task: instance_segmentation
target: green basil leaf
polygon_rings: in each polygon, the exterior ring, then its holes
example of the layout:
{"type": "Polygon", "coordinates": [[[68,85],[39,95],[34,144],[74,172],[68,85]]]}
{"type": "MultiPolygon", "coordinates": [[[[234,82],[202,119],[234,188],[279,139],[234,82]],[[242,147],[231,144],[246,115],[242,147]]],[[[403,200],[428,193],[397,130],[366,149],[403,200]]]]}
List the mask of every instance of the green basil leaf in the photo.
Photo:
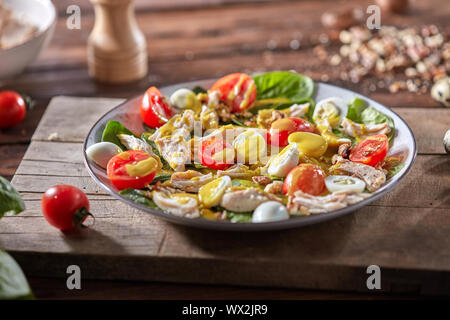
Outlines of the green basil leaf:
{"type": "Polygon", "coordinates": [[[252,222],[252,217],[253,213],[251,212],[233,212],[225,210],[226,212],[227,219],[234,223],[245,223],[252,222]]]}
{"type": "Polygon", "coordinates": [[[102,141],[105,142],[110,142],[115,144],[121,148],[123,150],[127,150],[127,148],[122,144],[117,136],[117,135],[122,134],[132,135],[135,136],[132,132],[122,125],[120,122],[112,120],[108,122],[103,132],[102,137],[102,141]]]}
{"type": "Polygon", "coordinates": [[[153,201],[153,200],[148,197],[141,190],[130,188],[128,188],[121,191],[120,192],[121,195],[135,202],[146,206],[152,208],[158,208],[158,207],[153,201]]]}
{"type": "Polygon", "coordinates": [[[196,94],[203,93],[207,93],[207,91],[203,88],[199,86],[197,86],[193,88],[192,91],[196,94]]]}
{"type": "Polygon", "coordinates": [[[20,195],[15,188],[11,185],[9,181],[2,177],[0,177],[0,218],[6,215],[15,215],[25,210],[25,204],[20,195]]]}
{"type": "Polygon", "coordinates": [[[394,166],[389,169],[387,174],[386,177],[388,179],[394,176],[402,170],[405,165],[405,163],[400,163],[394,166]]]}
{"type": "Polygon", "coordinates": [[[360,98],[357,97],[353,99],[353,101],[348,105],[348,109],[346,117],[351,120],[358,123],[361,123],[361,116],[362,112],[366,109],[368,105],[366,101],[360,98]]]}
{"type": "Polygon", "coordinates": [[[23,272],[20,267],[14,259],[8,254],[4,251],[0,249],[0,300],[25,299],[35,299],[23,272]]]}
{"type": "Polygon", "coordinates": [[[312,79],[306,76],[286,71],[276,71],[258,75],[253,77],[257,90],[257,100],[280,98],[286,98],[292,100],[301,100],[309,98],[314,94],[314,83],[312,79]]]}
{"type": "Polygon", "coordinates": [[[388,136],[390,143],[394,135],[394,123],[392,119],[388,116],[383,113],[372,107],[369,107],[363,110],[361,114],[361,122],[367,125],[368,124],[379,124],[387,122],[389,126],[391,129],[388,135],[388,136]]]}
{"type": "Polygon", "coordinates": [[[159,181],[159,182],[163,182],[171,179],[171,175],[167,174],[162,174],[160,175],[156,175],[153,180],[151,184],[153,184],[159,181]]]}

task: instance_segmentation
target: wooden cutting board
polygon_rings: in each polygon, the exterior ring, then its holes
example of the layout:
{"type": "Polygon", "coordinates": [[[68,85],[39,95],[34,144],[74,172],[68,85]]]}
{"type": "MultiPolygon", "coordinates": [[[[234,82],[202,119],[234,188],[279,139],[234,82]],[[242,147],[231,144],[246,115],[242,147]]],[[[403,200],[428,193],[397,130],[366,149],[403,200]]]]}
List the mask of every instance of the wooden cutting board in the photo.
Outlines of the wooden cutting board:
{"type": "Polygon", "coordinates": [[[450,294],[450,157],[444,154],[441,138],[450,126],[450,109],[394,108],[412,127],[419,147],[419,156],[410,174],[394,191],[361,210],[326,223],[293,230],[258,233],[231,233],[193,229],[177,226],[131,208],[112,198],[90,178],[82,162],[82,143],[90,128],[101,115],[122,101],[118,99],[57,97],[52,100],[12,181],[26,201],[27,210],[18,216],[3,218],[0,224],[0,246],[9,251],[19,262],[28,276],[67,277],[66,268],[70,265],[79,265],[84,279],[103,279],[161,281],[190,283],[223,284],[366,291],[367,267],[374,264],[381,267],[381,290],[387,292],[410,292],[428,294],[450,294]],[[90,198],[91,210],[96,216],[96,226],[78,233],[65,234],[51,227],[43,218],[40,208],[40,199],[45,190],[55,184],[71,184],[84,190],[90,198]],[[57,134],[57,140],[48,141],[53,133],[57,134]]]}

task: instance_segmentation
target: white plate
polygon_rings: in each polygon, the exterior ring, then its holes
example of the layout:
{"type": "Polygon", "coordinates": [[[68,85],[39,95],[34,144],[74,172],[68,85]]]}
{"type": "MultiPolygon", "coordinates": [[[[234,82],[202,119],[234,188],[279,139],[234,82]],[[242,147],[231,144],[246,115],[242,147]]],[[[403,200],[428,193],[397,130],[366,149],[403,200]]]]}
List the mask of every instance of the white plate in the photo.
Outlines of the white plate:
{"type": "MultiPolygon", "coordinates": [[[[315,100],[316,102],[329,97],[339,97],[346,101],[350,101],[356,97],[364,98],[370,105],[393,119],[395,126],[395,133],[394,140],[389,152],[391,154],[401,151],[407,151],[404,168],[367,199],[342,209],[322,214],[299,217],[294,217],[288,220],[263,223],[233,223],[226,221],[214,221],[203,219],[193,219],[176,216],[159,210],[146,207],[121,196],[118,191],[107,179],[105,170],[87,160],[85,150],[91,145],[101,141],[102,133],[108,121],[113,120],[120,121],[124,126],[137,133],[145,132],[140,115],[139,106],[142,95],[129,100],[109,111],[97,121],[90,131],[85,141],[83,150],[85,164],[90,174],[96,182],[117,199],[145,212],[155,215],[175,223],[208,229],[236,231],[253,231],[276,230],[305,226],[333,219],[358,209],[377,199],[395,187],[406,175],[414,163],[417,151],[415,139],[411,130],[404,120],[391,110],[377,102],[355,92],[328,84],[316,83],[315,100]]],[[[215,80],[205,80],[178,84],[161,88],[161,92],[167,97],[178,88],[193,88],[197,86],[208,88],[213,84],[215,80]]]]}

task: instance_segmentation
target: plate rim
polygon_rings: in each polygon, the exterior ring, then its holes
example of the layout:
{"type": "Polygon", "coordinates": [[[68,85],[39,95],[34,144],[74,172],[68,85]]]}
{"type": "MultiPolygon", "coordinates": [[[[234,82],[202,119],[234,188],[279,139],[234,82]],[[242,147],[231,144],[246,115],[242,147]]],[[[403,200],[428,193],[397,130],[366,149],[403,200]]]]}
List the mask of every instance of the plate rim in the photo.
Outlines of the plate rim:
{"type": "MultiPolygon", "coordinates": [[[[399,184],[409,173],[415,162],[417,155],[417,143],[413,132],[408,124],[403,118],[390,108],[366,96],[354,91],[328,83],[319,82],[315,82],[316,85],[330,86],[340,90],[363,97],[369,101],[378,104],[387,109],[398,117],[406,127],[410,134],[413,142],[412,149],[412,156],[410,164],[406,168],[404,172],[390,185],[386,185],[375,192],[368,198],[344,208],[325,213],[316,214],[279,221],[256,223],[234,223],[227,221],[217,221],[204,219],[180,217],[160,210],[147,207],[122,196],[99,179],[94,172],[88,159],[86,153],[88,139],[92,134],[95,127],[102,121],[104,117],[132,101],[144,95],[142,93],[124,101],[103,114],[91,127],[83,143],[83,161],[87,169],[89,174],[94,180],[98,184],[112,196],[118,200],[146,213],[154,215],[168,221],[181,225],[203,229],[240,232],[245,231],[274,231],[278,230],[298,228],[331,220],[357,210],[365,206],[386,194],[399,184]]],[[[161,87],[160,90],[167,88],[178,86],[191,86],[203,82],[218,80],[215,78],[210,78],[172,84],[161,87]]]]}

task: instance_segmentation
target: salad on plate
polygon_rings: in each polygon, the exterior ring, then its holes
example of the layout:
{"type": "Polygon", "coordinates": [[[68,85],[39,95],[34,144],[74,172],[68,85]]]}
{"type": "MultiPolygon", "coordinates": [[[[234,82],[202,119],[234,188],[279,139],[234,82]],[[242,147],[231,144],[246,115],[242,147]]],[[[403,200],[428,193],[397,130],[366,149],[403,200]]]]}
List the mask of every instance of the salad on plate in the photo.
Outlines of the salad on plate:
{"type": "Polygon", "coordinates": [[[350,102],[338,97],[330,97],[317,102],[313,99],[315,84],[309,77],[288,71],[276,71],[252,76],[241,73],[230,74],[220,79],[209,88],[180,88],[166,98],[156,87],[149,88],[142,99],[139,110],[146,132],[133,132],[117,121],[109,121],[104,129],[101,142],[91,145],[86,151],[87,158],[105,170],[109,180],[122,196],[149,207],[182,217],[248,223],[271,222],[315,214],[322,214],[347,207],[368,198],[404,167],[404,157],[400,154],[387,154],[395,136],[394,122],[390,117],[371,106],[363,99],[356,97],[350,102]]]}

